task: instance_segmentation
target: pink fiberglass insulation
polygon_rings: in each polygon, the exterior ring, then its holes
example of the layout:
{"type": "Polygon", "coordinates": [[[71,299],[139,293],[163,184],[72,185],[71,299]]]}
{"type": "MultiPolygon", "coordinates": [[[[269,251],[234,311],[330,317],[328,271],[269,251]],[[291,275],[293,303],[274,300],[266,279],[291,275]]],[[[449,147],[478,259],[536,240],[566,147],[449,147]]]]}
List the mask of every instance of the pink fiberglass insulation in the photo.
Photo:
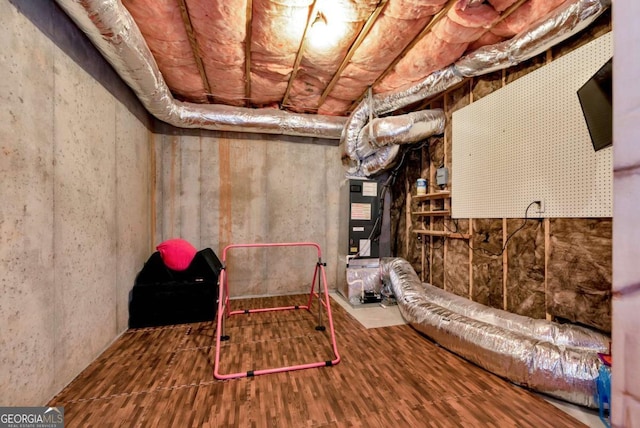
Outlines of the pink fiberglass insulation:
{"type": "Polygon", "coordinates": [[[518,1],[519,0],[488,0],[488,4],[489,3],[493,6],[496,11],[501,12],[505,10],[518,1]]]}
{"type": "Polygon", "coordinates": [[[527,29],[533,23],[561,5],[566,0],[528,0],[509,16],[492,28],[490,31],[499,36],[509,38],[527,29]]]}
{"type": "Polygon", "coordinates": [[[472,28],[487,28],[491,26],[494,21],[498,19],[499,15],[493,7],[487,4],[469,5],[463,9],[463,8],[458,7],[458,4],[448,10],[447,17],[461,26],[472,28]]]}
{"type": "Polygon", "coordinates": [[[251,53],[251,103],[258,106],[266,105],[281,101],[284,96],[289,78],[291,74],[309,16],[312,0],[253,0],[253,7],[251,53]]]}
{"type": "Polygon", "coordinates": [[[405,20],[418,19],[427,17],[433,15],[442,9],[447,0],[425,0],[418,2],[411,0],[389,0],[383,12],[387,16],[405,20]]]}
{"type": "Polygon", "coordinates": [[[481,27],[466,27],[461,25],[446,17],[444,17],[433,27],[432,32],[439,38],[449,43],[468,43],[477,40],[486,30],[481,27]]]}
{"type": "Polygon", "coordinates": [[[429,74],[452,63],[462,55],[470,43],[480,38],[498,17],[498,13],[489,4],[474,4],[462,2],[457,2],[423,39],[418,42],[410,52],[397,64],[392,72],[388,75],[374,88],[376,93],[381,93],[402,89],[420,80],[429,74]]]}
{"type": "Polygon", "coordinates": [[[209,0],[186,0],[191,22],[200,51],[207,54],[202,55],[204,67],[214,101],[239,106],[244,105],[245,91],[245,66],[246,10],[247,0],[226,0],[222,2],[213,2],[209,0]]]}
{"type": "Polygon", "coordinates": [[[458,2],[454,7],[450,8],[446,16],[444,17],[434,26],[432,31],[441,39],[450,43],[467,43],[475,41],[485,33],[487,28],[498,19],[499,15],[490,5],[483,4],[475,5],[458,2]]]}
{"type": "Polygon", "coordinates": [[[320,3],[319,9],[325,18],[327,34],[314,34],[315,28],[311,28],[298,73],[293,83],[289,99],[290,109],[299,112],[317,112],[318,104],[321,95],[339,67],[352,44],[368,18],[373,12],[378,2],[377,0],[335,0],[330,4],[331,8],[322,9],[330,3],[325,2],[320,3]]]}
{"type": "Polygon", "coordinates": [[[366,90],[370,83],[373,83],[375,80],[383,70],[364,68],[366,64],[361,67],[352,62],[345,69],[336,83],[332,92],[331,95],[336,98],[346,100],[353,100],[357,98],[366,90]]]}
{"type": "Polygon", "coordinates": [[[418,3],[407,0],[389,0],[385,7],[371,28],[368,35],[357,49],[335,85],[331,93],[319,111],[323,114],[344,114],[354,98],[358,98],[392,62],[397,54],[405,48],[425,26],[434,14],[441,10],[446,0],[428,0],[418,3]]]}
{"type": "Polygon", "coordinates": [[[424,28],[430,17],[414,20],[402,20],[382,15],[378,18],[369,35],[360,46],[336,83],[331,94],[334,97],[342,99],[354,99],[364,92],[392,62],[397,54],[424,28]],[[381,58],[378,56],[381,51],[389,53],[381,58]]]}
{"type": "Polygon", "coordinates": [[[291,110],[300,112],[305,111],[316,112],[320,97],[325,88],[339,67],[350,46],[356,37],[363,24],[362,22],[355,23],[350,22],[342,24],[345,29],[345,35],[333,44],[324,48],[315,48],[308,43],[297,74],[292,86],[289,98],[289,103],[294,106],[291,110]]]}
{"type": "Polygon", "coordinates": [[[414,47],[378,85],[374,88],[374,92],[381,93],[403,89],[414,84],[433,72],[442,68],[450,64],[460,57],[467,47],[469,43],[450,43],[443,40],[438,37],[431,31],[417,43],[414,47]]]}
{"type": "Polygon", "coordinates": [[[349,108],[353,103],[352,101],[339,99],[328,96],[320,108],[318,113],[322,115],[339,116],[343,115],[347,112],[349,108]]]}
{"type": "Polygon", "coordinates": [[[487,31],[479,38],[473,42],[468,46],[467,51],[472,51],[484,46],[488,45],[492,45],[500,42],[506,39],[497,35],[489,31],[487,31]]]}
{"type": "Polygon", "coordinates": [[[198,70],[188,37],[182,19],[178,3],[173,0],[123,0],[123,4],[136,21],[148,45],[165,80],[176,97],[192,102],[206,102],[207,100],[204,84],[198,70]]]}

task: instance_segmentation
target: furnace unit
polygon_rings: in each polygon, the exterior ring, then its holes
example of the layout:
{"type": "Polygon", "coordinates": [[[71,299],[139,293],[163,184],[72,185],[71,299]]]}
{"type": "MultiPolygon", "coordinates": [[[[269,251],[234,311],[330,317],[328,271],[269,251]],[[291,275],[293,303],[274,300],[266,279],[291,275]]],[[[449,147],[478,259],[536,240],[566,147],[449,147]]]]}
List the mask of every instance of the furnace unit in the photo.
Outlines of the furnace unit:
{"type": "Polygon", "coordinates": [[[380,186],[377,181],[349,179],[349,186],[348,248],[348,257],[367,258],[377,258],[380,256],[379,251],[379,242],[377,234],[379,233],[381,219],[380,212],[380,186]]]}
{"type": "Polygon", "coordinates": [[[388,175],[383,175],[374,180],[353,178],[342,181],[340,188],[339,243],[336,289],[348,301],[354,305],[360,303],[364,294],[371,291],[379,293],[381,288],[378,269],[379,257],[390,257],[390,214],[391,196],[390,191],[383,191],[383,185],[388,182],[388,175]]]}

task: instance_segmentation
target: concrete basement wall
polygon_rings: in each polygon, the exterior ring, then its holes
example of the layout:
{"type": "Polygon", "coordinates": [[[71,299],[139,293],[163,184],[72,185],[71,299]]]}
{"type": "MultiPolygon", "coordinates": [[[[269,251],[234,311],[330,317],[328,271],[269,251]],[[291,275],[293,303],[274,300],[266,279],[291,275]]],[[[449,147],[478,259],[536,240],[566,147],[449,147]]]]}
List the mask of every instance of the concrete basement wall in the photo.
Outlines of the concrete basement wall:
{"type": "Polygon", "coordinates": [[[67,384],[128,326],[128,294],[136,274],[150,253],[150,164],[148,116],[111,69],[53,2],[27,1],[14,3],[0,0],[0,104],[0,201],[0,404],[6,406],[44,404],[67,384]]]}
{"type": "MultiPolygon", "coordinates": [[[[177,236],[187,240],[199,249],[211,247],[221,259],[224,247],[231,244],[313,241],[321,245],[330,289],[335,287],[338,231],[338,189],[344,175],[336,142],[311,138],[207,131],[182,130],[166,126],[158,129],[154,139],[156,172],[155,244],[177,236]]],[[[233,249],[228,260],[231,297],[290,294],[308,292],[317,259],[315,249],[233,249]]]]}

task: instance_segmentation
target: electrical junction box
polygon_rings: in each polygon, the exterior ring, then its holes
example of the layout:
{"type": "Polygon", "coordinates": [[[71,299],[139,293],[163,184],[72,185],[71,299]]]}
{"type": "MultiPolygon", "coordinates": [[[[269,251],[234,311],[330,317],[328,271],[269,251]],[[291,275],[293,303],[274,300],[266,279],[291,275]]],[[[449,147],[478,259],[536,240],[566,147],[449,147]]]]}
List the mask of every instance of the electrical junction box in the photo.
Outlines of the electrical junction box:
{"type": "Polygon", "coordinates": [[[436,169],[436,184],[439,186],[446,186],[448,182],[449,176],[448,172],[448,168],[444,167],[443,167],[436,169]]]}

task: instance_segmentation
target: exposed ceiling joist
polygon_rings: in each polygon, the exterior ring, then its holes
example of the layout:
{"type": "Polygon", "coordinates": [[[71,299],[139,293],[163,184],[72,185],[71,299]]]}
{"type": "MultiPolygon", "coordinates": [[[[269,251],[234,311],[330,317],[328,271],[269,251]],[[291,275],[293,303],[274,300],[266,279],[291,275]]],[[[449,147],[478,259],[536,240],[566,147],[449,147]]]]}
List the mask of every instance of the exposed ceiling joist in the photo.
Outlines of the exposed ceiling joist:
{"type": "Polygon", "coordinates": [[[318,14],[318,0],[314,0],[311,10],[307,19],[307,23],[304,30],[299,48],[297,52],[291,75],[288,82],[287,87],[280,105],[287,105],[289,95],[299,68],[300,63],[304,54],[307,44],[307,35],[316,18],[318,14]]]}
{"type": "Polygon", "coordinates": [[[197,67],[205,89],[207,98],[211,104],[214,100],[210,85],[205,71],[201,53],[193,28],[187,6],[184,0],[178,0],[181,15],[188,38],[197,67]]]}
{"type": "Polygon", "coordinates": [[[245,100],[246,100],[245,104],[248,108],[250,106],[251,92],[251,40],[253,15],[252,12],[253,8],[253,4],[252,0],[247,0],[246,15],[246,25],[245,48],[245,100]]]}
{"type": "MultiPolygon", "coordinates": [[[[495,20],[487,30],[488,31],[494,27],[500,22],[505,19],[520,7],[524,3],[529,0],[519,0],[512,5],[503,12],[502,13],[497,20],[495,20]]],[[[417,110],[421,110],[425,108],[438,98],[444,95],[439,93],[439,95],[425,100],[417,107],[417,110]]],[[[461,84],[449,89],[446,93],[450,92],[460,87],[462,83],[461,84]]]]}
{"type": "MultiPolygon", "coordinates": [[[[419,34],[406,46],[399,55],[397,55],[388,67],[384,71],[369,87],[373,87],[379,83],[383,78],[387,76],[407,53],[425,36],[429,33],[435,24],[443,18],[458,0],[449,0],[447,4],[435,15],[432,18],[419,34]]],[[[368,90],[361,94],[351,106],[349,109],[350,112],[367,94],[368,90]]]]}
{"type": "Polygon", "coordinates": [[[496,25],[500,22],[505,19],[514,12],[524,3],[529,0],[519,0],[516,2],[504,11],[497,20],[493,23],[489,29],[493,28],[496,25]]]}
{"type": "Polygon", "coordinates": [[[342,73],[361,44],[365,39],[376,20],[384,8],[388,1],[389,0],[381,0],[370,16],[347,53],[341,64],[329,83],[321,95],[318,104],[318,108],[323,104],[327,97],[331,92],[339,79],[342,73]]]}

